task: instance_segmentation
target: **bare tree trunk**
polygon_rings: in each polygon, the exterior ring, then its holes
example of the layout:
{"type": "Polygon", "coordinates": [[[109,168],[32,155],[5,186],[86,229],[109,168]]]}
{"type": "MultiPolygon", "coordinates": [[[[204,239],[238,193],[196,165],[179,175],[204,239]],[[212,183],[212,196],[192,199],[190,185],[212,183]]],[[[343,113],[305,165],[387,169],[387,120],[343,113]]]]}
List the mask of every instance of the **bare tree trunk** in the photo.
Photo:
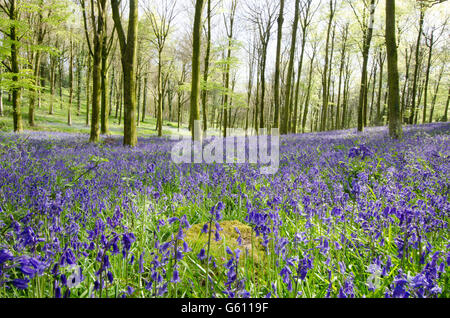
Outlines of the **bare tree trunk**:
{"type": "MultiPolygon", "coordinates": [[[[70,47],[69,66],[69,96],[68,113],[67,122],[68,126],[72,126],[71,110],[73,99],[73,46],[72,33],[70,36],[70,47]]],[[[69,31],[72,32],[72,30],[69,31]]]]}
{"type": "MultiPolygon", "coordinates": [[[[211,0],[207,0],[207,42],[206,53],[204,63],[204,72],[203,77],[204,85],[207,86],[209,71],[210,58],[211,46],[211,0]]],[[[207,118],[207,87],[204,87],[202,94],[202,99],[203,121],[203,131],[206,133],[208,127],[207,118]]]]}
{"type": "MultiPolygon", "coordinates": [[[[370,5],[370,11],[369,22],[364,26],[365,28],[363,31],[364,35],[363,40],[363,63],[360,89],[358,107],[358,131],[363,132],[366,121],[366,115],[365,117],[367,106],[368,76],[367,71],[369,55],[371,44],[373,32],[373,25],[375,10],[375,0],[371,0],[370,5]]],[[[366,19],[366,17],[363,18],[366,19]]]]}
{"type": "MultiPolygon", "coordinates": [[[[313,52],[310,62],[309,74],[308,79],[308,87],[307,89],[304,110],[302,125],[302,133],[305,133],[305,130],[308,112],[310,100],[313,75],[314,65],[314,61],[316,53],[316,49],[314,47],[313,52]]],[[[313,116],[311,116],[311,122],[313,122],[313,116]]]]}
{"type": "Polygon", "coordinates": [[[388,66],[388,73],[389,95],[388,105],[389,113],[389,133],[392,138],[397,139],[402,138],[403,133],[402,131],[400,106],[399,87],[399,78],[397,60],[396,28],[395,17],[395,0],[386,0],[386,43],[388,66]]]}
{"type": "Polygon", "coordinates": [[[196,0],[195,5],[195,13],[193,29],[193,45],[192,68],[192,83],[190,101],[190,106],[192,134],[192,140],[197,141],[201,141],[202,137],[200,127],[196,127],[195,123],[199,120],[199,102],[200,80],[200,58],[201,36],[201,27],[202,13],[204,5],[204,0],[196,0]]]}
{"type": "Polygon", "coordinates": [[[416,104],[417,90],[418,82],[419,62],[420,46],[423,29],[425,10],[423,5],[421,3],[420,7],[419,30],[416,44],[415,59],[415,65],[413,81],[412,95],[411,112],[410,116],[409,121],[410,124],[414,124],[414,120],[416,109],[416,104]]]}
{"type": "Polygon", "coordinates": [[[137,43],[138,19],[138,0],[129,0],[128,34],[125,37],[125,32],[121,22],[118,0],[111,0],[111,4],[113,13],[113,18],[118,36],[121,50],[121,56],[123,75],[124,120],[124,146],[136,147],[138,141],[137,137],[136,120],[136,65],[137,43]]]}
{"type": "Polygon", "coordinates": [[[329,55],[328,57],[329,49],[329,43],[332,25],[335,13],[336,7],[336,1],[330,0],[330,4],[329,20],[328,24],[326,41],[325,52],[325,59],[324,70],[322,76],[322,112],[320,130],[325,132],[327,122],[328,104],[329,89],[328,84],[328,78],[327,74],[329,66],[329,55]]]}
{"type": "MultiPolygon", "coordinates": [[[[298,25],[299,20],[300,0],[295,0],[295,7],[294,20],[292,29],[292,33],[290,50],[290,54],[288,68],[287,77],[285,98],[284,109],[284,113],[282,126],[281,133],[283,134],[287,134],[290,126],[290,116],[292,107],[291,92],[291,88],[294,68],[294,64],[296,44],[298,25]]],[[[293,120],[296,121],[296,119],[293,120]]]]}
{"type": "MultiPolygon", "coordinates": [[[[16,0],[11,0],[9,4],[9,20],[12,22],[9,29],[10,31],[9,37],[11,41],[11,70],[14,74],[12,77],[13,82],[19,82],[19,59],[20,53],[17,44],[18,39],[17,35],[17,31],[15,22],[18,21],[18,12],[16,0]]],[[[23,127],[22,120],[20,100],[21,98],[21,88],[16,86],[11,89],[12,93],[13,119],[13,126],[14,132],[19,133],[23,131],[23,127]]]]}
{"type": "MultiPolygon", "coordinates": [[[[275,73],[274,96],[275,108],[274,117],[274,121],[273,128],[280,128],[280,65],[282,34],[282,30],[284,19],[283,14],[284,16],[284,0],[280,0],[280,9],[278,17],[277,45],[276,57],[275,66],[275,73]]],[[[296,9],[297,5],[298,0],[296,0],[296,9]]]]}
{"type": "MultiPolygon", "coordinates": [[[[439,90],[440,85],[444,71],[445,67],[445,64],[443,64],[440,71],[436,85],[434,94],[433,98],[430,112],[429,123],[432,123],[435,106],[436,101],[439,90]]],[[[445,123],[447,120],[448,104],[448,100],[447,99],[447,103],[443,120],[445,123]]]]}
{"type": "MultiPolygon", "coordinates": [[[[448,112],[449,108],[450,94],[450,87],[449,90],[446,104],[445,111],[443,119],[444,122],[447,122],[448,120],[448,112]]],[[[437,94],[437,93],[436,91],[435,98],[437,94]]]]}

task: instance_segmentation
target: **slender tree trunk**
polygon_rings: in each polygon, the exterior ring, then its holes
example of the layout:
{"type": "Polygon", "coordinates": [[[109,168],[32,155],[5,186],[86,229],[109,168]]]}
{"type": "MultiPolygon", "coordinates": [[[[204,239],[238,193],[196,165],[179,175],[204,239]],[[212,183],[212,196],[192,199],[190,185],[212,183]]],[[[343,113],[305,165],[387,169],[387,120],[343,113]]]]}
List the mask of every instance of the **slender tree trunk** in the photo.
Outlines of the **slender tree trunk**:
{"type": "MultiPolygon", "coordinates": [[[[443,119],[444,122],[447,122],[448,120],[448,112],[449,108],[450,94],[450,87],[449,89],[446,105],[444,114],[443,119]]],[[[435,95],[436,96],[437,94],[437,90],[435,95]]]]}
{"type": "Polygon", "coordinates": [[[73,46],[72,33],[70,36],[70,47],[69,66],[69,98],[67,123],[70,127],[72,125],[71,110],[73,99],[73,46]]]}
{"type": "Polygon", "coordinates": [[[381,51],[379,54],[378,63],[380,68],[380,72],[378,90],[377,100],[376,119],[376,125],[380,125],[381,123],[381,103],[382,93],[383,77],[384,63],[385,59],[384,54],[382,55],[381,51]]]}
{"type": "Polygon", "coordinates": [[[227,129],[229,125],[229,120],[231,123],[231,104],[230,100],[232,93],[230,94],[229,90],[230,82],[230,64],[232,48],[233,35],[234,25],[234,21],[237,3],[237,1],[233,0],[232,4],[232,8],[229,23],[229,28],[226,30],[228,38],[227,58],[227,62],[225,66],[225,84],[224,107],[224,114],[223,137],[227,137],[227,129]]]}
{"type": "Polygon", "coordinates": [[[91,66],[91,57],[88,53],[87,62],[87,72],[86,77],[87,75],[86,84],[86,126],[89,126],[90,103],[90,96],[91,92],[90,91],[92,67],[91,66]]]}
{"type": "Polygon", "coordinates": [[[360,89],[358,107],[358,132],[363,132],[366,121],[366,116],[367,102],[368,80],[368,74],[367,70],[370,50],[373,32],[373,25],[375,10],[375,0],[371,0],[370,5],[370,11],[369,22],[365,27],[363,41],[363,63],[360,89]]]}
{"type": "MultiPolygon", "coordinates": [[[[408,48],[406,48],[405,51],[405,68],[406,70],[405,75],[405,79],[402,91],[402,99],[401,103],[402,103],[401,109],[402,115],[402,121],[403,119],[403,115],[405,111],[406,105],[406,103],[408,99],[407,87],[409,86],[410,64],[412,53],[411,51],[408,55],[408,48]]],[[[409,92],[409,87],[408,90],[409,92]]]]}
{"type": "Polygon", "coordinates": [[[77,57],[77,80],[77,116],[80,116],[81,108],[81,76],[82,62],[82,58],[79,54],[77,57]]]}
{"type": "MultiPolygon", "coordinates": [[[[275,108],[274,117],[274,121],[273,128],[280,128],[280,66],[282,38],[282,31],[284,20],[284,6],[285,0],[280,0],[280,9],[278,19],[277,43],[276,55],[275,68],[275,73],[274,96],[274,100],[275,108]]],[[[296,0],[296,9],[297,5],[298,0],[296,0]]]]}
{"type": "Polygon", "coordinates": [[[195,13],[193,29],[193,45],[192,68],[192,83],[190,101],[190,106],[192,134],[192,140],[197,141],[201,141],[202,137],[200,127],[196,127],[196,123],[199,119],[199,102],[200,80],[200,59],[201,37],[201,27],[202,13],[204,5],[204,0],[196,0],[195,5],[195,13]]]}
{"type": "MultiPolygon", "coordinates": [[[[295,51],[296,47],[297,33],[298,28],[300,4],[300,0],[295,0],[295,7],[294,20],[292,29],[292,33],[290,50],[290,54],[288,68],[287,77],[285,98],[284,107],[284,113],[282,126],[281,133],[283,134],[287,134],[290,126],[290,115],[292,107],[291,93],[291,89],[294,67],[295,51]]],[[[297,113],[295,114],[294,122],[296,122],[297,113]]]]}
{"type": "Polygon", "coordinates": [[[56,59],[54,56],[50,56],[50,93],[49,110],[48,114],[51,115],[53,115],[53,110],[54,100],[56,81],[56,59]]]}
{"type": "MultiPolygon", "coordinates": [[[[302,133],[305,133],[305,130],[307,118],[309,107],[310,102],[311,90],[313,75],[314,65],[314,61],[316,53],[314,49],[310,62],[309,74],[308,79],[308,86],[307,90],[306,95],[304,110],[302,125],[302,133]]],[[[313,118],[311,115],[311,122],[313,122],[313,118]]]]}
{"type": "Polygon", "coordinates": [[[337,121],[336,128],[337,129],[342,128],[341,125],[340,115],[341,99],[341,93],[342,81],[345,63],[345,59],[347,47],[347,43],[348,33],[349,24],[346,24],[343,33],[341,52],[341,60],[339,72],[338,96],[337,103],[336,108],[337,106],[336,123],[337,121]]]}
{"type": "Polygon", "coordinates": [[[109,120],[108,116],[109,112],[108,91],[109,87],[108,78],[108,71],[107,67],[108,59],[108,48],[107,46],[108,42],[108,38],[106,32],[106,26],[105,24],[102,36],[101,55],[101,116],[100,114],[101,122],[101,126],[100,130],[101,134],[106,135],[104,134],[109,134],[109,120]]]}
{"type": "Polygon", "coordinates": [[[423,113],[422,124],[426,123],[427,108],[428,90],[429,80],[431,65],[431,61],[433,48],[434,40],[434,35],[432,31],[430,41],[428,59],[427,64],[426,75],[424,91],[424,104],[423,113]]]}
{"type": "Polygon", "coordinates": [[[397,58],[396,29],[395,16],[395,0],[386,0],[386,43],[388,66],[388,74],[389,96],[388,104],[389,114],[389,133],[392,138],[397,139],[402,138],[401,112],[400,111],[399,81],[397,58]]]}
{"type": "MultiPolygon", "coordinates": [[[[444,71],[445,67],[445,64],[443,64],[440,71],[436,85],[434,94],[433,98],[430,112],[429,123],[432,123],[433,119],[433,117],[436,101],[439,90],[440,85],[444,71]]],[[[446,110],[443,119],[443,121],[447,122],[447,117],[448,105],[448,99],[447,101],[446,110]]]]}
{"type": "MultiPolygon", "coordinates": [[[[17,44],[18,39],[17,34],[16,26],[15,22],[18,21],[18,13],[16,0],[10,0],[9,16],[9,20],[11,21],[10,31],[11,49],[11,69],[13,74],[12,78],[13,82],[19,82],[19,59],[20,53],[17,44]]],[[[23,127],[22,120],[20,100],[21,98],[21,87],[16,86],[11,89],[12,93],[13,119],[13,126],[14,132],[19,133],[23,131],[23,127]]]]}
{"type": "Polygon", "coordinates": [[[423,30],[425,11],[424,7],[421,4],[420,8],[419,29],[416,45],[415,58],[415,64],[413,82],[412,95],[411,112],[410,116],[409,121],[410,124],[414,124],[414,121],[416,109],[416,99],[417,95],[418,77],[419,67],[420,63],[419,62],[420,48],[421,38],[423,30]]]}
{"type": "Polygon", "coordinates": [[[141,120],[143,124],[145,121],[146,110],[147,100],[147,93],[148,79],[147,74],[144,79],[144,87],[143,98],[142,111],[141,120]]]}
{"type": "Polygon", "coordinates": [[[329,88],[328,85],[328,78],[327,74],[329,66],[329,45],[331,30],[335,12],[335,8],[333,5],[334,1],[330,0],[330,9],[326,40],[325,53],[325,61],[323,74],[322,79],[322,112],[320,130],[325,131],[327,123],[328,105],[329,88]]]}
{"type": "Polygon", "coordinates": [[[211,46],[211,0],[207,0],[207,37],[206,41],[207,41],[206,53],[204,63],[204,67],[203,80],[205,87],[202,92],[202,98],[203,130],[205,135],[208,127],[207,118],[207,87],[209,71],[210,58],[211,46]]]}
{"type": "Polygon", "coordinates": [[[111,4],[113,13],[113,18],[118,35],[121,51],[121,55],[123,75],[124,120],[124,146],[128,146],[132,147],[136,146],[138,141],[137,137],[136,120],[136,66],[137,44],[138,18],[138,0],[129,0],[129,11],[127,36],[125,36],[125,32],[122,25],[119,9],[119,4],[118,0],[111,0],[111,4]]]}

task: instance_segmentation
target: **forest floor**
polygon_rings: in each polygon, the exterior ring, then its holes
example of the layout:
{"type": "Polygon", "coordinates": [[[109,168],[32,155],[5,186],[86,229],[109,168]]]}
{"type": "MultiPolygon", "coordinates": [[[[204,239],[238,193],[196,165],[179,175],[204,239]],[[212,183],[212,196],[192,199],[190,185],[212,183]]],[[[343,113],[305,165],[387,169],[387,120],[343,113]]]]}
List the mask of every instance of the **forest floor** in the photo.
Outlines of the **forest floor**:
{"type": "Polygon", "coordinates": [[[279,171],[272,175],[260,174],[260,164],[175,164],[169,158],[174,142],[165,138],[141,137],[138,146],[132,150],[122,147],[120,135],[98,144],[87,143],[87,135],[55,132],[0,133],[0,297],[290,297],[450,297],[449,179],[450,175],[450,123],[437,123],[414,127],[405,127],[405,138],[400,141],[390,140],[386,127],[369,128],[361,135],[352,130],[297,135],[281,136],[279,171]]]}

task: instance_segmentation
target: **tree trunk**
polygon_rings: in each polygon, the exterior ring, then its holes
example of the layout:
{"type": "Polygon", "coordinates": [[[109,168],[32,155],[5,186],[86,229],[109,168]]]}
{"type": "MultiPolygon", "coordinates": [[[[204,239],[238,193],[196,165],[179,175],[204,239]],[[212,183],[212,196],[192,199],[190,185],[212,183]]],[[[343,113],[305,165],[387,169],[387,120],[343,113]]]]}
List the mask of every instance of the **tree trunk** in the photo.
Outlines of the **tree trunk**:
{"type": "Polygon", "coordinates": [[[364,34],[363,41],[363,63],[360,89],[358,107],[358,132],[363,132],[366,121],[367,103],[368,79],[368,73],[367,71],[369,55],[373,32],[373,25],[375,9],[375,0],[371,0],[370,7],[370,11],[369,22],[366,26],[366,30],[363,30],[364,34]]]}
{"type": "Polygon", "coordinates": [[[209,71],[210,58],[211,44],[211,0],[208,0],[207,5],[207,37],[206,41],[207,41],[206,53],[204,63],[204,67],[203,80],[205,87],[202,93],[203,127],[203,131],[206,133],[208,127],[207,120],[207,86],[209,71]]]}
{"type": "Polygon", "coordinates": [[[200,80],[200,59],[201,37],[201,27],[202,13],[204,5],[204,0],[196,0],[195,5],[195,13],[193,29],[193,45],[192,68],[192,83],[190,101],[190,106],[192,134],[192,140],[197,141],[201,141],[202,137],[200,127],[197,127],[196,123],[199,119],[199,102],[200,80]]]}
{"type": "Polygon", "coordinates": [[[427,105],[428,92],[429,78],[430,74],[432,53],[434,41],[434,35],[432,31],[431,35],[429,47],[429,51],[427,64],[426,75],[424,91],[424,105],[422,123],[424,124],[426,123],[427,105]]]}
{"type": "MultiPolygon", "coordinates": [[[[11,51],[11,69],[14,74],[12,77],[13,82],[19,82],[19,55],[20,57],[19,49],[17,45],[18,38],[16,33],[17,31],[15,22],[19,21],[18,20],[18,12],[16,0],[11,0],[10,3],[9,14],[9,18],[11,22],[10,29],[11,51]]],[[[23,131],[23,127],[22,120],[20,100],[21,98],[21,87],[16,86],[11,89],[12,93],[13,119],[13,126],[14,132],[19,133],[23,131]]]]}
{"type": "MultiPolygon", "coordinates": [[[[68,126],[72,126],[71,110],[73,99],[73,46],[72,33],[70,36],[70,48],[69,67],[69,96],[68,113],[67,122],[68,126]]],[[[72,32],[72,30],[69,31],[72,32]]]]}
{"type": "Polygon", "coordinates": [[[137,145],[136,112],[136,66],[137,44],[138,18],[138,0],[129,0],[128,33],[126,37],[122,24],[119,9],[119,4],[118,0],[111,0],[111,4],[113,13],[113,18],[118,35],[121,51],[121,56],[123,75],[124,121],[124,146],[128,146],[133,147],[137,145]]]}
{"type": "MultiPolygon", "coordinates": [[[[280,0],[280,10],[278,18],[277,44],[276,56],[275,67],[275,73],[274,96],[274,102],[275,106],[274,117],[274,121],[273,128],[280,128],[280,65],[282,34],[282,30],[284,19],[284,6],[285,0],[280,0]]],[[[296,9],[297,7],[298,0],[296,0],[296,9]]]]}
{"type": "Polygon", "coordinates": [[[392,138],[397,139],[402,138],[402,130],[400,106],[399,85],[399,77],[397,59],[396,29],[395,14],[395,0],[386,0],[386,43],[388,66],[388,74],[389,96],[388,102],[389,116],[389,133],[392,138]]]}
{"type": "MultiPolygon", "coordinates": [[[[432,123],[435,106],[436,101],[439,90],[440,85],[444,71],[445,67],[445,64],[443,64],[440,71],[436,85],[434,94],[433,98],[430,112],[429,123],[432,123]]],[[[448,99],[447,102],[445,113],[443,119],[443,121],[447,122],[447,117],[448,105],[448,99]]]]}
{"type": "MultiPolygon", "coordinates": [[[[290,126],[290,115],[292,107],[291,102],[292,104],[291,95],[291,89],[293,74],[295,54],[297,34],[299,17],[299,12],[300,0],[295,0],[295,7],[294,20],[292,29],[292,33],[290,50],[290,54],[288,68],[287,77],[285,98],[284,107],[284,113],[282,126],[281,133],[283,134],[287,134],[290,126]]],[[[298,116],[295,114],[295,118],[298,116]]],[[[296,119],[293,120],[296,122],[296,119]]]]}
{"type": "Polygon", "coordinates": [[[100,117],[101,119],[101,126],[100,130],[102,135],[109,134],[109,115],[108,117],[109,112],[108,93],[109,86],[108,79],[108,64],[107,66],[108,58],[108,53],[107,40],[108,38],[106,32],[106,27],[105,25],[102,36],[101,57],[101,113],[100,117]]]}
{"type": "Polygon", "coordinates": [[[322,79],[322,104],[321,121],[320,130],[325,132],[327,122],[328,104],[328,95],[329,90],[328,85],[328,78],[327,74],[329,66],[329,58],[328,54],[329,48],[329,43],[332,25],[333,20],[335,12],[335,8],[333,6],[333,0],[330,0],[330,13],[327,32],[325,51],[325,61],[323,74],[322,79]]]}
{"type": "Polygon", "coordinates": [[[420,45],[423,29],[425,10],[423,6],[421,4],[420,8],[419,29],[416,45],[415,58],[415,65],[413,81],[412,96],[411,111],[409,121],[410,124],[414,124],[414,121],[416,109],[416,101],[418,81],[419,64],[420,45]]]}

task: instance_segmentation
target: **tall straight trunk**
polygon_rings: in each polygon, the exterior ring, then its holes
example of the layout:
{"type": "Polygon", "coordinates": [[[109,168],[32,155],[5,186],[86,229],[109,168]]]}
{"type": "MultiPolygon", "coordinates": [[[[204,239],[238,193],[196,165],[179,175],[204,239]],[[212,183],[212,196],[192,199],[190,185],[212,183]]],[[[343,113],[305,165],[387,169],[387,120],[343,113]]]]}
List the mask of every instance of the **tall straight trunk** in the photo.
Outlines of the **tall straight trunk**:
{"type": "Polygon", "coordinates": [[[366,123],[367,103],[368,81],[368,71],[367,71],[369,56],[373,32],[373,25],[375,10],[375,0],[371,0],[370,5],[370,12],[369,21],[365,27],[363,31],[364,35],[363,40],[363,62],[361,80],[360,90],[359,94],[358,111],[358,132],[362,132],[366,123]]]}
{"type": "Polygon", "coordinates": [[[253,42],[253,48],[250,54],[250,49],[249,52],[249,61],[248,68],[249,72],[248,75],[247,96],[247,107],[245,119],[245,134],[247,137],[247,134],[249,126],[249,116],[251,101],[253,85],[253,79],[255,55],[256,49],[256,44],[255,46],[253,42]]]}
{"type": "Polygon", "coordinates": [[[261,91],[260,100],[259,119],[259,128],[262,129],[265,127],[264,118],[265,97],[265,88],[266,84],[265,79],[265,74],[267,58],[267,44],[263,46],[263,49],[261,61],[261,69],[260,73],[261,79],[260,78],[261,91]]]}
{"type": "Polygon", "coordinates": [[[90,90],[91,74],[92,72],[91,55],[88,54],[87,61],[87,72],[86,77],[87,75],[86,84],[86,126],[89,126],[90,103],[90,94],[91,94],[90,90]]]}
{"type": "MultiPolygon", "coordinates": [[[[29,107],[28,118],[28,122],[31,127],[35,126],[35,107],[37,94],[37,90],[35,88],[31,88],[30,90],[29,107]]],[[[41,59],[41,54],[38,50],[35,54],[34,62],[33,79],[33,84],[38,86],[39,82],[39,74],[41,59]]]]}
{"type": "Polygon", "coordinates": [[[108,78],[108,45],[107,40],[108,38],[106,32],[106,24],[103,31],[101,42],[102,40],[101,55],[101,112],[100,116],[101,120],[101,126],[100,130],[101,134],[109,134],[109,112],[108,91],[109,87],[108,78]]]}
{"type": "MultiPolygon", "coordinates": [[[[405,76],[405,80],[403,85],[402,94],[401,104],[402,118],[403,120],[403,115],[405,111],[407,101],[408,97],[407,87],[409,86],[410,65],[412,54],[412,50],[408,55],[408,48],[406,48],[405,51],[405,70],[406,68],[405,76]]],[[[409,92],[409,87],[408,90],[409,92]]]]}
{"type": "Polygon", "coordinates": [[[292,133],[296,134],[297,132],[297,113],[299,112],[300,116],[298,120],[300,124],[302,122],[301,118],[302,114],[301,109],[298,111],[299,102],[300,88],[300,84],[303,65],[304,54],[305,50],[306,38],[306,31],[303,27],[302,30],[302,40],[300,57],[298,65],[297,74],[297,80],[295,90],[294,112],[294,117],[292,127],[292,133]]]}
{"type": "Polygon", "coordinates": [[[196,141],[200,141],[202,139],[200,127],[196,127],[196,123],[199,119],[199,102],[200,80],[200,58],[201,36],[201,31],[202,13],[204,5],[204,0],[196,0],[195,5],[195,13],[193,29],[193,44],[192,67],[192,81],[190,101],[190,106],[192,133],[192,140],[196,141]]]}
{"type": "Polygon", "coordinates": [[[163,109],[163,94],[162,89],[163,91],[162,84],[162,60],[161,51],[159,51],[158,54],[158,62],[157,91],[157,122],[157,126],[158,136],[161,137],[162,135],[162,125],[163,119],[162,115],[163,109]]]}
{"type": "Polygon", "coordinates": [[[327,94],[328,94],[327,98],[328,104],[331,104],[331,110],[327,115],[326,113],[327,118],[326,118],[328,122],[328,116],[331,115],[331,119],[328,124],[328,125],[325,126],[327,130],[331,129],[333,125],[333,114],[334,92],[334,87],[332,87],[332,83],[331,78],[332,80],[333,60],[334,55],[335,37],[335,32],[336,24],[334,24],[333,27],[331,39],[331,48],[330,52],[328,75],[327,94]],[[333,97],[330,100],[330,91],[332,92],[331,96],[333,97]]]}
{"type": "Polygon", "coordinates": [[[53,115],[53,110],[54,100],[56,81],[56,57],[52,55],[50,57],[50,94],[49,109],[48,113],[49,115],[53,115]]]}
{"type": "Polygon", "coordinates": [[[395,0],[386,0],[386,43],[388,66],[388,74],[389,96],[388,102],[389,116],[389,133],[392,138],[397,139],[402,138],[402,130],[400,106],[399,83],[399,78],[397,56],[396,30],[395,15],[395,0]]]}
{"type": "MultiPolygon", "coordinates": [[[[37,95],[37,90],[33,86],[30,90],[29,108],[28,117],[28,122],[31,127],[35,126],[35,106],[37,95]]],[[[34,57],[34,66],[32,84],[38,85],[40,81],[39,79],[41,59],[41,51],[37,50],[34,57]]],[[[43,27],[43,17],[41,11],[38,14],[38,22],[37,38],[36,45],[39,46],[43,43],[45,35],[45,31],[43,27]]],[[[44,1],[40,0],[38,5],[42,7],[44,1]]]]}
{"type": "Polygon", "coordinates": [[[373,114],[375,99],[375,95],[377,80],[377,64],[374,58],[373,69],[372,90],[371,95],[371,105],[368,117],[369,123],[369,124],[373,124],[373,114]]]}
{"type": "Polygon", "coordinates": [[[348,112],[348,99],[349,93],[350,73],[350,54],[348,54],[347,57],[346,65],[345,70],[345,77],[344,82],[343,97],[342,118],[341,125],[342,129],[345,129],[348,125],[348,117],[349,119],[348,112]]]}
{"type": "MultiPolygon", "coordinates": [[[[300,0],[295,0],[295,7],[294,20],[292,28],[292,32],[289,61],[287,76],[286,89],[284,105],[284,113],[282,126],[281,133],[287,134],[290,126],[290,116],[292,109],[291,89],[294,67],[295,52],[296,46],[297,34],[299,18],[299,12],[300,0]]],[[[293,117],[295,117],[294,121],[296,121],[297,114],[293,117]]]]}
{"type": "Polygon", "coordinates": [[[118,0],[111,0],[111,4],[113,13],[113,18],[118,36],[121,50],[121,56],[123,76],[124,119],[124,146],[128,146],[132,147],[136,146],[138,141],[137,137],[136,120],[136,68],[138,17],[138,0],[129,0],[128,34],[126,36],[121,20],[119,9],[119,4],[118,0]]]}
{"type": "Polygon", "coordinates": [[[91,118],[91,123],[90,142],[98,142],[100,139],[100,129],[99,125],[100,117],[101,93],[101,60],[102,44],[102,40],[95,40],[94,48],[92,78],[92,85],[91,118]]]}
{"type": "Polygon", "coordinates": [[[330,0],[330,9],[326,40],[325,53],[325,61],[324,68],[322,76],[322,101],[321,124],[320,130],[325,132],[327,122],[328,104],[329,89],[328,86],[328,78],[327,74],[329,66],[329,45],[331,30],[335,12],[335,7],[333,7],[333,0],[330,0]]]}
{"type": "Polygon", "coordinates": [[[142,87],[142,77],[139,71],[136,78],[137,84],[137,118],[136,125],[139,126],[140,118],[140,110],[142,87]]]}
{"type": "Polygon", "coordinates": [[[109,118],[112,114],[113,104],[114,89],[115,77],[115,70],[113,67],[112,72],[112,73],[109,85],[109,89],[108,108],[108,114],[109,118]]]}
{"type": "Polygon", "coordinates": [[[231,102],[228,101],[231,99],[229,90],[230,82],[230,65],[232,45],[233,37],[234,23],[237,1],[233,0],[229,23],[230,23],[228,27],[226,24],[226,30],[228,38],[227,58],[227,62],[225,66],[225,84],[224,107],[224,112],[223,137],[227,137],[227,131],[229,124],[229,120],[231,123],[231,102]]]}
{"type": "MultiPolygon", "coordinates": [[[[305,133],[305,130],[308,112],[310,100],[312,83],[314,66],[314,61],[316,53],[314,49],[310,62],[309,74],[308,79],[308,86],[307,90],[306,95],[304,110],[302,121],[302,133],[305,133]]],[[[311,115],[311,122],[313,121],[313,117],[311,115]]]]}
{"type": "Polygon", "coordinates": [[[203,126],[203,130],[206,134],[208,128],[207,119],[207,87],[209,71],[210,58],[211,46],[211,0],[207,0],[207,24],[206,53],[204,63],[204,67],[203,80],[205,87],[202,92],[202,104],[203,126]]]}
{"type": "MultiPolygon", "coordinates": [[[[432,123],[433,119],[434,111],[437,97],[439,90],[440,85],[444,71],[445,68],[445,64],[443,64],[441,68],[435,88],[434,95],[432,101],[429,119],[429,123],[432,123]]],[[[443,119],[443,121],[447,122],[447,118],[448,104],[448,99],[447,102],[445,113],[443,119]]]]}
{"type": "Polygon", "coordinates": [[[147,102],[147,93],[148,79],[147,74],[144,79],[144,87],[143,98],[142,111],[141,120],[143,124],[145,121],[146,110],[147,102]]]}
{"type": "Polygon", "coordinates": [[[83,10],[82,10],[84,26],[84,30],[90,54],[93,60],[92,79],[92,98],[91,121],[90,142],[98,142],[100,139],[100,123],[101,109],[102,87],[102,58],[104,51],[104,39],[106,27],[106,0],[97,0],[97,17],[95,17],[94,2],[91,0],[91,16],[93,32],[93,43],[92,47],[91,44],[87,21],[85,6],[85,1],[80,1],[83,10]]]}
{"type": "Polygon", "coordinates": [[[67,123],[70,127],[72,125],[71,110],[73,99],[73,46],[72,33],[70,36],[70,47],[69,66],[69,97],[68,112],[67,123]]]}
{"type": "Polygon", "coordinates": [[[416,109],[416,102],[418,82],[419,64],[420,66],[419,60],[420,50],[421,38],[423,30],[425,11],[424,7],[421,4],[420,8],[419,29],[419,30],[417,38],[415,56],[415,64],[413,81],[412,96],[411,111],[409,121],[410,124],[414,124],[414,121],[416,109]]]}
{"type": "Polygon", "coordinates": [[[422,123],[426,123],[427,107],[428,92],[429,78],[430,74],[432,53],[433,49],[434,39],[434,34],[432,31],[431,35],[429,47],[428,59],[427,64],[426,75],[424,91],[424,103],[422,123]]]}
{"type": "MultiPolygon", "coordinates": [[[[274,95],[274,103],[275,107],[274,114],[274,121],[273,128],[280,128],[280,65],[281,53],[282,35],[282,31],[284,19],[284,6],[285,0],[280,0],[280,9],[278,17],[277,43],[276,55],[275,68],[275,72],[274,95]]],[[[298,0],[296,0],[296,9],[297,5],[298,0]]]]}
{"type": "MultiPolygon", "coordinates": [[[[443,119],[444,122],[447,122],[448,120],[448,112],[449,108],[450,94],[450,88],[449,88],[447,100],[444,114],[443,119]]],[[[437,91],[435,95],[435,96],[437,95],[437,91]]]]}
{"type": "Polygon", "coordinates": [[[76,71],[77,81],[77,116],[79,116],[81,111],[81,76],[82,62],[82,58],[79,53],[79,55],[77,57],[77,67],[76,71]]]}
{"type": "Polygon", "coordinates": [[[385,59],[385,55],[380,52],[379,55],[378,62],[380,70],[379,80],[378,91],[377,99],[376,118],[376,125],[380,125],[381,123],[381,104],[383,80],[384,63],[385,59]]]}
{"type": "Polygon", "coordinates": [[[59,98],[60,108],[62,111],[63,107],[63,93],[62,89],[63,85],[63,62],[61,56],[59,56],[59,59],[58,64],[59,62],[58,71],[59,75],[58,73],[59,79],[58,77],[59,93],[59,98]]]}
{"type": "Polygon", "coordinates": [[[341,116],[340,110],[341,104],[341,94],[342,80],[344,69],[345,63],[345,59],[347,47],[347,43],[349,24],[346,24],[343,33],[341,52],[341,58],[340,56],[341,61],[339,71],[339,72],[338,95],[336,107],[336,129],[339,129],[341,124],[340,116],[341,116]]]}
{"type": "MultiPolygon", "coordinates": [[[[19,80],[19,58],[20,54],[19,49],[17,45],[18,38],[17,33],[16,26],[15,22],[18,21],[18,12],[16,0],[11,0],[9,4],[9,20],[12,22],[10,26],[10,32],[9,36],[11,41],[11,69],[13,74],[12,81],[17,83],[19,80]]],[[[15,86],[11,89],[12,93],[13,119],[13,126],[14,132],[19,133],[23,131],[21,108],[20,102],[21,98],[21,87],[15,86]]]]}
{"type": "MultiPolygon", "coordinates": [[[[255,105],[253,117],[253,126],[255,130],[255,133],[258,134],[258,117],[259,101],[260,93],[259,95],[260,89],[260,76],[261,70],[259,65],[258,65],[257,70],[257,83],[256,88],[255,105]]],[[[261,63],[258,60],[258,64],[261,63]]]]}

